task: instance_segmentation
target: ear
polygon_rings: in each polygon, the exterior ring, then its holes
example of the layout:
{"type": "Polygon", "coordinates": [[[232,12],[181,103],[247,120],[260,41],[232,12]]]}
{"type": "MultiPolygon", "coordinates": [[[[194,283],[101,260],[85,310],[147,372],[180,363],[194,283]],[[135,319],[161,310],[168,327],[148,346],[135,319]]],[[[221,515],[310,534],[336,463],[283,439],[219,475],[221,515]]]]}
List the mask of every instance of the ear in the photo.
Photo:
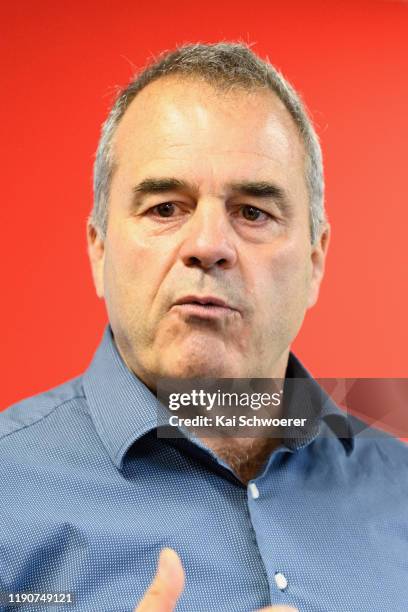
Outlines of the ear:
{"type": "Polygon", "coordinates": [[[330,239],[330,226],[326,221],[320,231],[319,236],[311,248],[311,263],[312,271],[309,289],[308,308],[310,308],[314,306],[318,300],[320,285],[324,275],[326,258],[330,239]]]}
{"type": "Polygon", "coordinates": [[[88,219],[87,226],[87,236],[88,254],[90,261],[95,288],[98,297],[103,298],[104,296],[104,268],[105,246],[100,230],[92,223],[91,219],[88,219]]]}

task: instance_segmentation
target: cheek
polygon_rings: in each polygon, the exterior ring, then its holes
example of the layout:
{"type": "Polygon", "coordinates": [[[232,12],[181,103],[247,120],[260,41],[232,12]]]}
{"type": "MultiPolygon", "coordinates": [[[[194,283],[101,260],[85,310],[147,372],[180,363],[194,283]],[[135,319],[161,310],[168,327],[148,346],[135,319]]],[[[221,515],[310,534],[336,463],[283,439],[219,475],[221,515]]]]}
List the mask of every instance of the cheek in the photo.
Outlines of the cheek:
{"type": "Polygon", "coordinates": [[[276,250],[273,254],[266,258],[256,267],[255,284],[255,291],[258,297],[259,305],[265,315],[275,316],[279,313],[282,317],[291,316],[295,313],[302,313],[306,308],[311,273],[309,261],[306,249],[300,249],[288,244],[276,250]]]}
{"type": "Polygon", "coordinates": [[[149,262],[149,253],[142,245],[138,245],[123,234],[119,233],[116,236],[111,236],[106,250],[104,271],[105,281],[105,291],[108,307],[125,310],[139,309],[146,294],[146,282],[154,272],[149,262]]]}
{"type": "Polygon", "coordinates": [[[147,317],[151,310],[152,305],[170,266],[168,245],[161,245],[154,240],[141,236],[132,227],[110,232],[111,233],[105,256],[105,284],[107,300],[116,310],[120,308],[130,316],[134,313],[147,317]]]}

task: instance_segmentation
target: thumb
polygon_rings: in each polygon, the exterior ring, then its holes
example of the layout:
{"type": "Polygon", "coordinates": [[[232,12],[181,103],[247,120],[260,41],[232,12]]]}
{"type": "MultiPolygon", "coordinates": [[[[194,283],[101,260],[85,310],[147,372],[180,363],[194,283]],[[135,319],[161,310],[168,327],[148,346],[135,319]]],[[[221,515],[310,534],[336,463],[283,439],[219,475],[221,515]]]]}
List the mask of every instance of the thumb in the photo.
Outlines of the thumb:
{"type": "Polygon", "coordinates": [[[136,608],[134,612],[173,612],[177,602],[184,588],[185,574],[179,557],[173,549],[167,548],[163,548],[160,553],[156,574],[145,594],[142,600],[136,608]]]}

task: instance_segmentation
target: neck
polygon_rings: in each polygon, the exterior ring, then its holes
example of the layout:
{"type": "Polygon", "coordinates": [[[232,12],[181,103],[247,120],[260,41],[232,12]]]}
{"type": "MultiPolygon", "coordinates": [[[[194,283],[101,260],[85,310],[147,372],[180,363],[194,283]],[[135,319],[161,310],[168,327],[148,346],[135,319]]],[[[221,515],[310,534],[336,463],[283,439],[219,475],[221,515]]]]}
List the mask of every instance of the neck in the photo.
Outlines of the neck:
{"type": "MultiPolygon", "coordinates": [[[[257,437],[246,438],[230,437],[222,437],[214,438],[202,437],[201,440],[219,457],[230,466],[237,477],[245,484],[258,475],[264,466],[272,451],[282,443],[281,438],[270,438],[260,435],[257,437]]],[[[289,353],[289,348],[281,357],[275,365],[274,370],[270,375],[270,378],[281,379],[285,378],[288,363],[289,353]]],[[[281,407],[273,416],[279,418],[282,414],[281,407]]]]}
{"type": "Polygon", "coordinates": [[[272,451],[281,444],[281,440],[277,438],[261,438],[200,438],[217,456],[227,463],[238,478],[243,484],[247,485],[249,481],[257,476],[261,471],[272,451]]]}

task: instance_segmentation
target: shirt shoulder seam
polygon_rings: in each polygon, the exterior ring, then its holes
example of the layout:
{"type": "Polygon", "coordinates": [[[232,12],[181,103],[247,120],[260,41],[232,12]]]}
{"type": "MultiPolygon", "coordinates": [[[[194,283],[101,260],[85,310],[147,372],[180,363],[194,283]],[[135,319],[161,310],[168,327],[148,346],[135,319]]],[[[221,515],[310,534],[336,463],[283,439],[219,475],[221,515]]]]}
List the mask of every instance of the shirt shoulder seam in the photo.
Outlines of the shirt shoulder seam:
{"type": "Polygon", "coordinates": [[[40,416],[38,418],[31,422],[17,427],[11,431],[7,432],[0,436],[0,443],[5,439],[11,435],[18,433],[31,426],[39,423],[43,420],[49,416],[56,410],[60,408],[64,405],[74,400],[79,399],[86,399],[85,394],[80,395],[78,394],[66,399],[59,403],[51,407],[47,413],[40,416]]]}

